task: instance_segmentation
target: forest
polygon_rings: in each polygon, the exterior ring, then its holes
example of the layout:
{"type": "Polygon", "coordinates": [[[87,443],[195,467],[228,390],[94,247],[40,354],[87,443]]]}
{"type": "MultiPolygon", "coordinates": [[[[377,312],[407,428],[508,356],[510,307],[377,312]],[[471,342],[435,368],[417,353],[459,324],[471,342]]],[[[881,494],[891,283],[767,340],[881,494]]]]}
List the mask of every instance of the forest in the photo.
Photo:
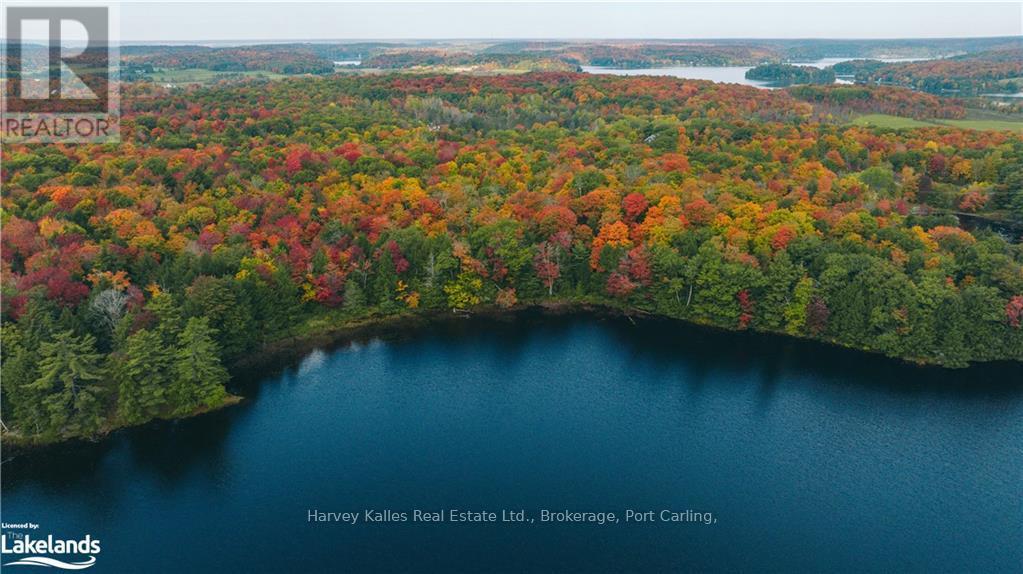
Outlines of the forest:
{"type": "Polygon", "coordinates": [[[1023,360],[1023,248],[990,231],[969,232],[959,225],[956,213],[1023,219],[1023,134],[936,127],[901,130],[862,127],[826,120],[849,107],[913,105],[927,113],[951,113],[929,95],[889,88],[767,90],[662,77],[622,77],[556,72],[500,76],[379,74],[253,80],[171,89],[143,81],[123,85],[121,144],[4,146],[2,168],[2,417],[8,441],[43,442],[102,434],[114,428],[202,412],[232,400],[226,389],[235,362],[285,338],[299,338],[375,317],[582,304],[677,319],[721,329],[758,331],[821,341],[916,362],[959,368],[975,361],[1023,360]]]}
{"type": "Polygon", "coordinates": [[[813,103],[815,115],[828,114],[839,116],[852,113],[882,113],[918,119],[933,118],[954,119],[966,117],[968,110],[963,100],[937,96],[905,89],[882,86],[821,85],[798,85],[787,89],[794,98],[813,103]]]}
{"type": "Polygon", "coordinates": [[[748,79],[767,81],[772,85],[781,86],[796,84],[832,84],[835,80],[835,72],[829,68],[820,69],[812,66],[799,66],[784,64],[763,64],[749,69],[744,75],[748,79]]]}
{"type": "Polygon", "coordinates": [[[1023,90],[1023,48],[1018,47],[1014,49],[994,50],[933,60],[887,63],[874,60],[856,60],[835,64],[834,69],[836,74],[853,76],[857,83],[866,83],[892,85],[907,87],[934,94],[949,94],[963,96],[990,93],[1017,93],[1023,90]]]}

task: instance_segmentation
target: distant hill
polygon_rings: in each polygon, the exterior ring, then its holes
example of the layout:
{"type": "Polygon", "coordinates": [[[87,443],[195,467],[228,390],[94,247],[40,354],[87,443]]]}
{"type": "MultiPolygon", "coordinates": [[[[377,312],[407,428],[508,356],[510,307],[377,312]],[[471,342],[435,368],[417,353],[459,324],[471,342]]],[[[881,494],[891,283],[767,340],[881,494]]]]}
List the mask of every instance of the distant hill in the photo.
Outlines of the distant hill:
{"type": "MultiPolygon", "coordinates": [[[[939,58],[955,54],[976,55],[998,65],[999,79],[1011,71],[1013,62],[991,60],[993,54],[1005,54],[1011,60],[1012,50],[1023,50],[1023,39],[1016,37],[997,38],[904,40],[735,40],[509,41],[456,40],[404,42],[300,43],[213,47],[196,45],[122,46],[122,58],[130,69],[160,68],[165,69],[199,68],[220,71],[264,71],[284,74],[329,73],[337,60],[359,60],[365,68],[401,69],[410,67],[487,66],[502,68],[567,70],[586,65],[625,68],[637,68],[678,65],[689,66],[751,66],[811,61],[832,57],[867,59],[892,58],[939,58]]],[[[962,89],[959,85],[948,87],[929,82],[919,90],[962,89]]],[[[961,69],[951,66],[948,70],[957,77],[966,78],[970,61],[961,69]]],[[[908,86],[916,82],[904,78],[885,80],[908,86]]],[[[933,71],[922,71],[921,77],[940,76],[941,67],[933,71]]],[[[916,68],[885,68],[888,74],[916,68]]],[[[870,64],[870,73],[883,66],[870,64]]],[[[958,56],[942,62],[959,62],[958,56]]],[[[865,74],[864,81],[878,79],[865,74]]]]}
{"type": "Polygon", "coordinates": [[[948,95],[974,95],[986,93],[1016,93],[1023,89],[1023,48],[1002,49],[941,59],[910,62],[887,63],[865,60],[842,63],[833,68],[837,74],[853,74],[858,83],[870,83],[908,87],[930,93],[948,95]]]}

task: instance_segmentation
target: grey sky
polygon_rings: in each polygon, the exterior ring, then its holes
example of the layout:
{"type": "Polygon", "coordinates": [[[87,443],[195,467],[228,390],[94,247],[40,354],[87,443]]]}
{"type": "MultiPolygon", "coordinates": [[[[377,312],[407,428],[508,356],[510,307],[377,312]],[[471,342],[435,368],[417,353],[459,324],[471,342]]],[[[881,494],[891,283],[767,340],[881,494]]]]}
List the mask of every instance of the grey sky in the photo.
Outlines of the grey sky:
{"type": "Polygon", "coordinates": [[[121,41],[151,41],[429,39],[452,38],[885,38],[1010,36],[1023,34],[1023,2],[994,3],[968,2],[860,2],[781,3],[777,2],[686,2],[664,3],[636,2],[599,3],[591,2],[402,2],[343,3],[249,2],[219,3],[204,2],[170,3],[135,0],[121,5],[121,41]]]}

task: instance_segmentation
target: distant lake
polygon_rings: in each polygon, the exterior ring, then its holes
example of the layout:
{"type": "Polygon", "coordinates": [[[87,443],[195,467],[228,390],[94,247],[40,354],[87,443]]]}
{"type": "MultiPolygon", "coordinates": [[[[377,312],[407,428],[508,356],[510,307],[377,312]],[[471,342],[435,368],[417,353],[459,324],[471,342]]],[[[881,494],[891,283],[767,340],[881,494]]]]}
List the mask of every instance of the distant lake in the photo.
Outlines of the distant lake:
{"type": "Polygon", "coordinates": [[[667,76],[686,79],[705,80],[721,83],[733,83],[769,89],[768,82],[746,79],[745,72],[752,68],[748,66],[714,67],[707,66],[693,67],[678,67],[644,68],[629,69],[592,66],[581,66],[584,72],[594,74],[604,74],[626,76],[667,76]]]}
{"type": "Polygon", "coordinates": [[[500,571],[655,572],[1010,572],[1023,564],[1023,368],[1017,363],[948,370],[915,367],[872,355],[778,337],[707,330],[669,321],[606,319],[585,315],[549,317],[526,313],[511,319],[454,319],[314,350],[236,379],[234,391],[247,397],[241,405],[201,417],[125,431],[96,443],[75,444],[6,461],[2,467],[3,520],[12,523],[31,521],[57,536],[92,536],[103,541],[95,572],[490,572],[500,571]],[[523,509],[538,520],[540,509],[617,513],[668,509],[712,514],[717,523],[523,524],[308,523],[308,511],[523,509]]]}
{"type": "Polygon", "coordinates": [[[826,67],[833,66],[839,63],[859,59],[870,59],[888,63],[923,61],[928,58],[865,58],[831,57],[807,62],[790,62],[791,65],[802,66],[810,66],[822,69],[826,67]]]}
{"type": "MultiPolygon", "coordinates": [[[[682,66],[647,68],[618,68],[594,66],[581,66],[584,73],[629,76],[667,76],[686,79],[703,80],[708,80],[720,83],[732,83],[756,87],[764,89],[775,89],[771,82],[746,79],[745,74],[752,66],[682,66]]],[[[806,66],[824,68],[842,62],[860,58],[824,58],[810,62],[796,62],[791,65],[806,66]]],[[[886,62],[914,61],[921,60],[914,58],[888,58],[878,60],[886,62]]],[[[835,83],[842,84],[851,84],[850,79],[838,78],[835,83]]]]}

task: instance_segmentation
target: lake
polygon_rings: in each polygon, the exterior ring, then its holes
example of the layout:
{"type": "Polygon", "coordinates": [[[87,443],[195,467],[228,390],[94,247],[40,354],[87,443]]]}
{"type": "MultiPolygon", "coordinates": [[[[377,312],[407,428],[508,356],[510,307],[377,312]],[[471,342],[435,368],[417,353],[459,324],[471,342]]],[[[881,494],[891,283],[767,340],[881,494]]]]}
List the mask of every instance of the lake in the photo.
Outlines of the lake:
{"type": "Polygon", "coordinates": [[[746,79],[744,74],[752,67],[734,66],[712,67],[711,66],[685,67],[680,66],[653,68],[637,68],[633,69],[600,67],[596,66],[581,66],[584,73],[629,76],[667,76],[686,79],[707,80],[722,83],[732,83],[770,89],[769,82],[746,79]]]}
{"type": "MultiPolygon", "coordinates": [[[[586,73],[631,76],[667,76],[686,79],[707,80],[722,83],[732,83],[746,85],[766,89],[773,89],[778,88],[771,82],[746,79],[745,74],[752,66],[679,66],[648,68],[618,68],[594,66],[581,66],[582,71],[586,73]]],[[[857,58],[839,57],[831,57],[813,61],[792,63],[792,65],[823,68],[857,58]]],[[[918,58],[879,58],[880,61],[887,62],[918,61],[918,58]]],[[[841,84],[853,84],[849,78],[838,77],[834,83],[841,84]]]]}
{"type": "Polygon", "coordinates": [[[410,571],[576,570],[595,571],[1011,571],[1023,560],[1023,370],[1019,364],[995,364],[955,371],[919,367],[829,346],[755,334],[717,332],[673,322],[527,312],[510,319],[452,319],[319,349],[239,377],[235,390],[248,398],[241,405],[205,416],[120,432],[98,443],[59,447],[7,461],[2,467],[3,521],[34,521],[51,534],[101,539],[95,572],[410,571]],[[308,511],[361,513],[365,510],[523,510],[535,522],[310,523],[308,511]],[[614,513],[623,518],[625,510],[710,514],[712,521],[540,524],[541,510],[614,513]]]}

